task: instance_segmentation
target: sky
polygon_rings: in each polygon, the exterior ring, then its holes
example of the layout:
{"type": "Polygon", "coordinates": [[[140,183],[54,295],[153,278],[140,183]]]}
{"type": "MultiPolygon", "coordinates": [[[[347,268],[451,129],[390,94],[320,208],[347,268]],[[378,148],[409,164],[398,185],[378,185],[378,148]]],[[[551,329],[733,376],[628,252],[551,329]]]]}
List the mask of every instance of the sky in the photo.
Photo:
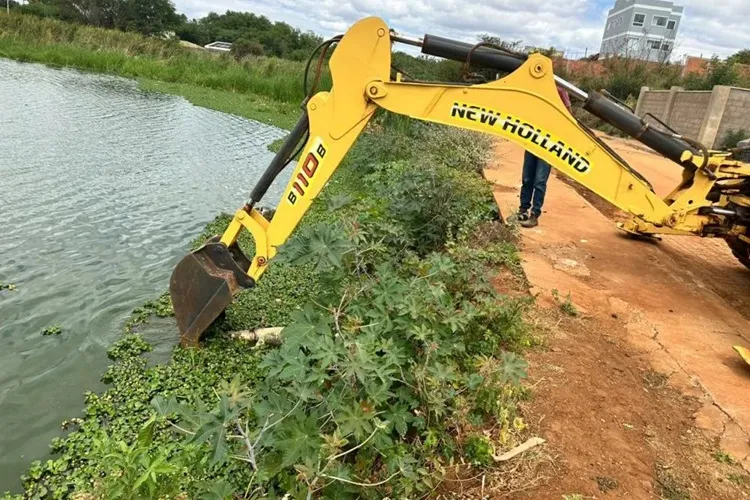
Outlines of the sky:
{"type": "MultiPolygon", "coordinates": [[[[553,47],[567,51],[574,57],[598,52],[607,14],[614,4],[614,0],[401,0],[173,0],[178,10],[191,18],[201,17],[210,12],[222,13],[227,10],[246,11],[265,16],[274,21],[283,21],[299,29],[327,36],[345,32],[348,27],[359,19],[372,15],[384,18],[391,28],[405,35],[420,37],[425,33],[448,37],[468,42],[476,42],[479,33],[488,33],[506,40],[522,40],[524,45],[553,47]]],[[[748,0],[685,0],[674,2],[685,7],[671,60],[677,60],[685,54],[708,57],[715,55],[725,57],[743,48],[750,48],[750,9],[747,5],[748,0]]]]}

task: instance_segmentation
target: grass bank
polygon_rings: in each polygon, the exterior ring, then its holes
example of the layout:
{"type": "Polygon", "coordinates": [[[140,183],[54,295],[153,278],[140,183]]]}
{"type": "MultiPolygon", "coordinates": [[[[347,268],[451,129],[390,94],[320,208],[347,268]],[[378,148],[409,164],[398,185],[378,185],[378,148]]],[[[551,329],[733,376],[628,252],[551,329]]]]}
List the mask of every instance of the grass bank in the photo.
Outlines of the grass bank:
{"type": "MultiPolygon", "coordinates": [[[[149,367],[141,354],[151,347],[135,332],[151,314],[169,316],[171,307],[166,296],[138,311],[127,327],[129,334],[110,351],[113,364],[103,378],[111,387],[103,394],[87,394],[84,415],[69,422],[72,432],[52,444],[55,459],[33,464],[23,479],[26,498],[181,498],[268,498],[290,494],[292,498],[342,498],[419,497],[447,487],[444,478],[466,477],[492,468],[492,457],[524,437],[525,425],[515,406],[527,394],[521,383],[527,368],[519,353],[532,342],[522,316],[529,301],[497,294],[489,280],[501,269],[511,277],[520,271],[513,232],[499,223],[489,184],[479,174],[490,145],[484,136],[404,120],[378,119],[369,127],[255,290],[242,293],[212,330],[201,351],[175,349],[171,363],[149,367]],[[228,338],[228,331],[283,326],[281,347],[255,346],[228,338]]],[[[223,229],[230,219],[222,214],[195,243],[223,229]]],[[[241,245],[250,253],[253,243],[243,238],[241,245]]]]}
{"type": "Polygon", "coordinates": [[[183,97],[193,104],[223,112],[237,115],[288,130],[292,128],[297,121],[301,113],[300,103],[293,103],[278,101],[253,93],[240,93],[224,90],[220,90],[183,83],[172,83],[155,80],[139,79],[139,86],[145,90],[177,95],[183,97]]]}
{"type": "MultiPolygon", "coordinates": [[[[296,108],[303,99],[303,84],[304,63],[274,58],[255,57],[237,61],[229,55],[210,53],[184,47],[175,42],[145,37],[137,34],[97,28],[19,14],[0,13],[0,57],[27,62],[36,62],[58,67],[66,67],[139,79],[146,88],[184,96],[194,103],[237,114],[282,127],[290,127],[296,119],[296,108]]],[[[321,85],[330,85],[330,76],[325,72],[321,85]]]]}

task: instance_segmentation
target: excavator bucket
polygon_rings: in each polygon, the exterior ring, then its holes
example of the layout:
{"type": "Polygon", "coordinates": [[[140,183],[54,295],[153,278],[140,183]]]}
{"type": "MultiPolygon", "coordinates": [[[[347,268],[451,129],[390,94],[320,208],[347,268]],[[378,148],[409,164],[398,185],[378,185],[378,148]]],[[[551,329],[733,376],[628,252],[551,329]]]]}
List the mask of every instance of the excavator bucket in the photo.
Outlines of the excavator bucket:
{"type": "MultiPolygon", "coordinates": [[[[255,287],[255,280],[247,274],[250,270],[251,261],[235,243],[228,246],[221,242],[223,235],[217,235],[210,239],[201,247],[183,258],[174,269],[170,281],[170,295],[183,346],[197,347],[202,334],[222,313],[232,301],[234,296],[243,289],[255,287]]],[[[308,112],[304,112],[250,194],[251,201],[238,212],[239,217],[255,220],[258,230],[265,232],[268,227],[268,221],[255,219],[251,215],[253,203],[260,201],[276,177],[288,164],[298,143],[307,135],[309,126],[308,112]]],[[[226,240],[236,241],[241,226],[233,226],[234,222],[225,231],[235,231],[232,236],[228,236],[226,240]]],[[[265,255],[258,255],[258,263],[266,261],[265,255]]],[[[259,276],[260,270],[256,270],[255,276],[259,276]]]]}
{"type": "Polygon", "coordinates": [[[220,242],[220,236],[215,236],[198,249],[184,257],[176,266],[171,276],[169,288],[173,307],[180,334],[181,345],[188,347],[196,347],[202,334],[221,314],[232,301],[233,297],[241,290],[255,286],[255,281],[246,274],[250,266],[250,261],[235,243],[229,247],[220,242]]]}

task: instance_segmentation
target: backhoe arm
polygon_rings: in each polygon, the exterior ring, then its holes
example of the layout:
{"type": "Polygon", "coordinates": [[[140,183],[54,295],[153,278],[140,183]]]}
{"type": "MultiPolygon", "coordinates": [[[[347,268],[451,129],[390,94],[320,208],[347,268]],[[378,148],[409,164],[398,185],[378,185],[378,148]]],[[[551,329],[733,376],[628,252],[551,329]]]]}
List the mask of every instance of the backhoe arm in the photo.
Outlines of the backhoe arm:
{"type": "Polygon", "coordinates": [[[558,170],[585,186],[623,210],[650,221],[661,221],[670,208],[656,195],[648,182],[612,153],[573,118],[560,100],[552,75],[552,65],[549,59],[540,55],[532,55],[519,69],[502,79],[485,84],[466,87],[435,84],[371,81],[367,88],[368,97],[387,110],[419,119],[490,134],[512,141],[545,161],[558,170]]]}
{"type": "MultiPolygon", "coordinates": [[[[613,154],[573,118],[561,102],[554,81],[551,60],[541,55],[533,55],[516,70],[505,78],[490,83],[471,86],[390,81],[391,42],[387,27],[379,18],[369,18],[355,24],[341,40],[330,61],[333,86],[331,92],[320,92],[309,100],[301,124],[309,119],[309,138],[270,224],[251,206],[261,198],[254,194],[248,205],[239,210],[221,240],[226,245],[233,245],[242,227],[251,231],[256,242],[256,253],[248,274],[257,281],[280,245],[285,242],[371,118],[377,107],[414,118],[491,134],[511,140],[622,209],[651,222],[660,222],[670,209],[653,191],[649,183],[613,154]]],[[[299,133],[287,138],[287,146],[293,146],[299,139],[299,133]]]]}
{"type": "Polygon", "coordinates": [[[391,81],[391,37],[387,26],[378,18],[366,18],[353,25],[339,43],[329,62],[333,83],[331,91],[317,93],[306,102],[304,114],[251,195],[251,200],[236,213],[225,232],[182,260],[172,274],[170,291],[183,345],[196,345],[202,333],[221,313],[239,290],[253,286],[267,268],[277,250],[289,237],[378,108],[418,119],[491,134],[513,141],[620,208],[649,223],[660,225],[670,213],[670,207],[654,193],[649,183],[574,119],[563,105],[557,92],[551,60],[538,54],[532,55],[505,78],[481,85],[455,85],[391,81]],[[255,206],[291,156],[291,152],[303,139],[306,143],[270,223],[255,206]],[[243,228],[251,233],[255,243],[255,254],[250,260],[238,249],[237,240],[243,228]]]}

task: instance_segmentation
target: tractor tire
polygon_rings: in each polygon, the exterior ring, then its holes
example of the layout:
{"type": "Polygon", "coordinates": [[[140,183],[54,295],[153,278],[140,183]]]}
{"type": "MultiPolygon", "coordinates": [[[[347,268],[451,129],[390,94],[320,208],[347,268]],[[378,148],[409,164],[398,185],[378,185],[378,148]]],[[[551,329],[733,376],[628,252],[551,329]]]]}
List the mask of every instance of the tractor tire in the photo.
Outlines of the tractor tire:
{"type": "Polygon", "coordinates": [[[727,243],[731,250],[733,254],[746,268],[750,269],[750,244],[743,240],[737,237],[726,238],[727,243]]]}

